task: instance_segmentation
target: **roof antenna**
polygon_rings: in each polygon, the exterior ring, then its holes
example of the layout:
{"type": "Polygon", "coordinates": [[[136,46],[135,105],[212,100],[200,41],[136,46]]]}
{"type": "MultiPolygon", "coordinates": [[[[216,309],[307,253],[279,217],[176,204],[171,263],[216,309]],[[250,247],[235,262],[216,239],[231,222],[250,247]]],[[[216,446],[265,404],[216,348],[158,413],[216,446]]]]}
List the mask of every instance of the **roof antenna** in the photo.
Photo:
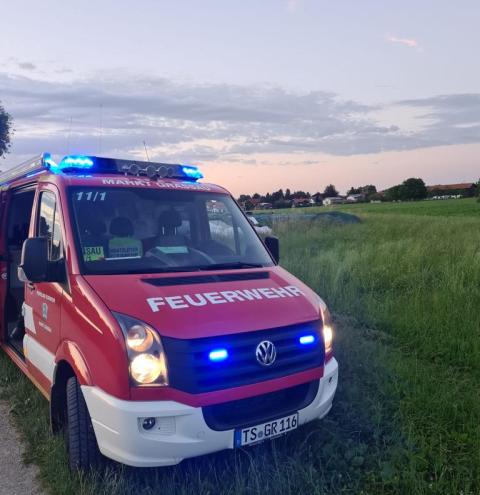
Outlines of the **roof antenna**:
{"type": "Polygon", "coordinates": [[[66,139],[66,154],[69,155],[70,153],[70,139],[72,127],[72,123],[73,117],[71,116],[70,118],[68,131],[66,139]]]}
{"type": "Polygon", "coordinates": [[[149,156],[148,153],[147,146],[145,140],[143,140],[143,143],[145,151],[146,157],[148,162],[150,162],[149,156]]]}
{"type": "Polygon", "coordinates": [[[102,147],[103,127],[103,104],[102,102],[99,106],[99,121],[100,127],[98,145],[98,154],[100,155],[102,151],[102,147]]]}

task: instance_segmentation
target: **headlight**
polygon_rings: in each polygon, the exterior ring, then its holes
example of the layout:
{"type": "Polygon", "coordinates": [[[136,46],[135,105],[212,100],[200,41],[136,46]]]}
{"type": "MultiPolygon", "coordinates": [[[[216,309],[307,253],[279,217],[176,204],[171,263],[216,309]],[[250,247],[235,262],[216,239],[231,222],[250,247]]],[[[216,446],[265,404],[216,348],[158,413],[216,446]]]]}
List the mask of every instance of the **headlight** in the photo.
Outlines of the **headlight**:
{"type": "Polygon", "coordinates": [[[168,373],[166,359],[161,340],[157,332],[144,322],[122,314],[117,313],[113,313],[123,332],[125,339],[130,364],[129,368],[131,377],[137,385],[160,385],[164,386],[168,385],[168,373]]]}
{"type": "Polygon", "coordinates": [[[333,354],[333,344],[334,330],[332,318],[330,313],[326,305],[321,305],[320,309],[322,318],[322,329],[323,337],[325,348],[325,357],[327,361],[333,354]]]}
{"type": "Polygon", "coordinates": [[[149,349],[152,345],[154,341],[154,336],[149,328],[143,325],[137,324],[128,329],[126,341],[129,348],[136,352],[143,352],[149,349]]]}
{"type": "Polygon", "coordinates": [[[135,356],[131,362],[130,367],[131,376],[139,383],[144,384],[150,384],[156,381],[165,369],[165,364],[162,359],[151,354],[146,353],[135,356]]]}

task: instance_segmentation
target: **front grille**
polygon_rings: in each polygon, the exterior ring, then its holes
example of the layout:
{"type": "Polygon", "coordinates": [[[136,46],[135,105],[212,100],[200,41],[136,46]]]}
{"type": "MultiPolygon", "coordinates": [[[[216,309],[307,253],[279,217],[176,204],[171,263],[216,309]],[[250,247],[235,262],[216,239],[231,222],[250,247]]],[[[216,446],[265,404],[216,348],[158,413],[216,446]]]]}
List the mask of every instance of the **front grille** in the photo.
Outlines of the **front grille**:
{"type": "Polygon", "coordinates": [[[291,414],[309,405],[314,399],[318,391],[319,381],[314,381],[282,390],[253,397],[204,407],[202,409],[205,421],[211,429],[219,431],[228,430],[234,428],[243,428],[259,424],[291,414]]]}
{"type": "Polygon", "coordinates": [[[319,338],[321,325],[320,320],[308,323],[300,324],[266,330],[229,335],[187,340],[163,337],[162,340],[169,364],[169,372],[170,386],[191,393],[199,393],[231,388],[278,378],[322,366],[324,362],[324,347],[323,340],[319,338]],[[271,341],[276,347],[276,360],[270,367],[263,366],[256,360],[256,349],[258,344],[265,340],[271,341]],[[227,360],[220,362],[210,362],[208,352],[218,348],[228,349],[229,356],[227,360]],[[302,346],[299,342],[299,337],[306,334],[313,334],[318,337],[313,344],[302,346]]]}

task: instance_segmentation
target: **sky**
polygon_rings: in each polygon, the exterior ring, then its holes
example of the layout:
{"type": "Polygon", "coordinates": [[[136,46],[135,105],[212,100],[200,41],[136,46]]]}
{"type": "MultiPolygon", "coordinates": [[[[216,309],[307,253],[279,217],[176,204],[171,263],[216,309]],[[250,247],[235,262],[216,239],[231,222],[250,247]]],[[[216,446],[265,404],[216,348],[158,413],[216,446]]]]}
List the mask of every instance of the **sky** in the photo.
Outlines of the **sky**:
{"type": "Polygon", "coordinates": [[[477,59],[480,46],[480,2],[476,0],[331,1],[313,0],[86,0],[74,3],[59,0],[0,0],[2,16],[0,34],[0,103],[13,116],[15,131],[10,154],[0,161],[2,170],[47,150],[58,157],[71,153],[145,159],[145,144],[151,161],[199,164],[207,181],[222,184],[235,194],[272,191],[281,188],[321,191],[332,182],[343,193],[350,187],[373,183],[381,190],[412,176],[421,177],[429,184],[475,181],[480,177],[480,66],[477,59]]]}

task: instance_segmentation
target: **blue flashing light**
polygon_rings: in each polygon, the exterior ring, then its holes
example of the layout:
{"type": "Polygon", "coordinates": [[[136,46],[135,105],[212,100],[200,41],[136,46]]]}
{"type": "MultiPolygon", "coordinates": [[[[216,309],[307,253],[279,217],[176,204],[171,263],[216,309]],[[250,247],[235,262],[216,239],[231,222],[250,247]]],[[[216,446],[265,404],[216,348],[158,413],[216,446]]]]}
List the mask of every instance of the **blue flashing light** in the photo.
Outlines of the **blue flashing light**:
{"type": "Polygon", "coordinates": [[[58,167],[57,163],[52,158],[50,153],[44,153],[43,156],[43,162],[50,168],[54,168],[58,167]]]}
{"type": "Polygon", "coordinates": [[[202,179],[203,175],[200,170],[196,167],[192,166],[182,166],[182,173],[187,177],[194,180],[202,179]]]}
{"type": "Polygon", "coordinates": [[[90,169],[94,166],[94,162],[91,158],[87,156],[77,155],[65,156],[62,161],[58,165],[59,170],[71,168],[80,169],[90,169]]]}
{"type": "Polygon", "coordinates": [[[314,335],[310,334],[306,335],[304,335],[299,338],[299,343],[303,345],[309,345],[314,343],[315,341],[316,340],[314,335]]]}
{"type": "Polygon", "coordinates": [[[213,350],[209,353],[209,357],[210,361],[216,362],[220,362],[226,360],[228,357],[228,352],[227,350],[223,348],[218,348],[220,349],[215,349],[213,350]]]}

